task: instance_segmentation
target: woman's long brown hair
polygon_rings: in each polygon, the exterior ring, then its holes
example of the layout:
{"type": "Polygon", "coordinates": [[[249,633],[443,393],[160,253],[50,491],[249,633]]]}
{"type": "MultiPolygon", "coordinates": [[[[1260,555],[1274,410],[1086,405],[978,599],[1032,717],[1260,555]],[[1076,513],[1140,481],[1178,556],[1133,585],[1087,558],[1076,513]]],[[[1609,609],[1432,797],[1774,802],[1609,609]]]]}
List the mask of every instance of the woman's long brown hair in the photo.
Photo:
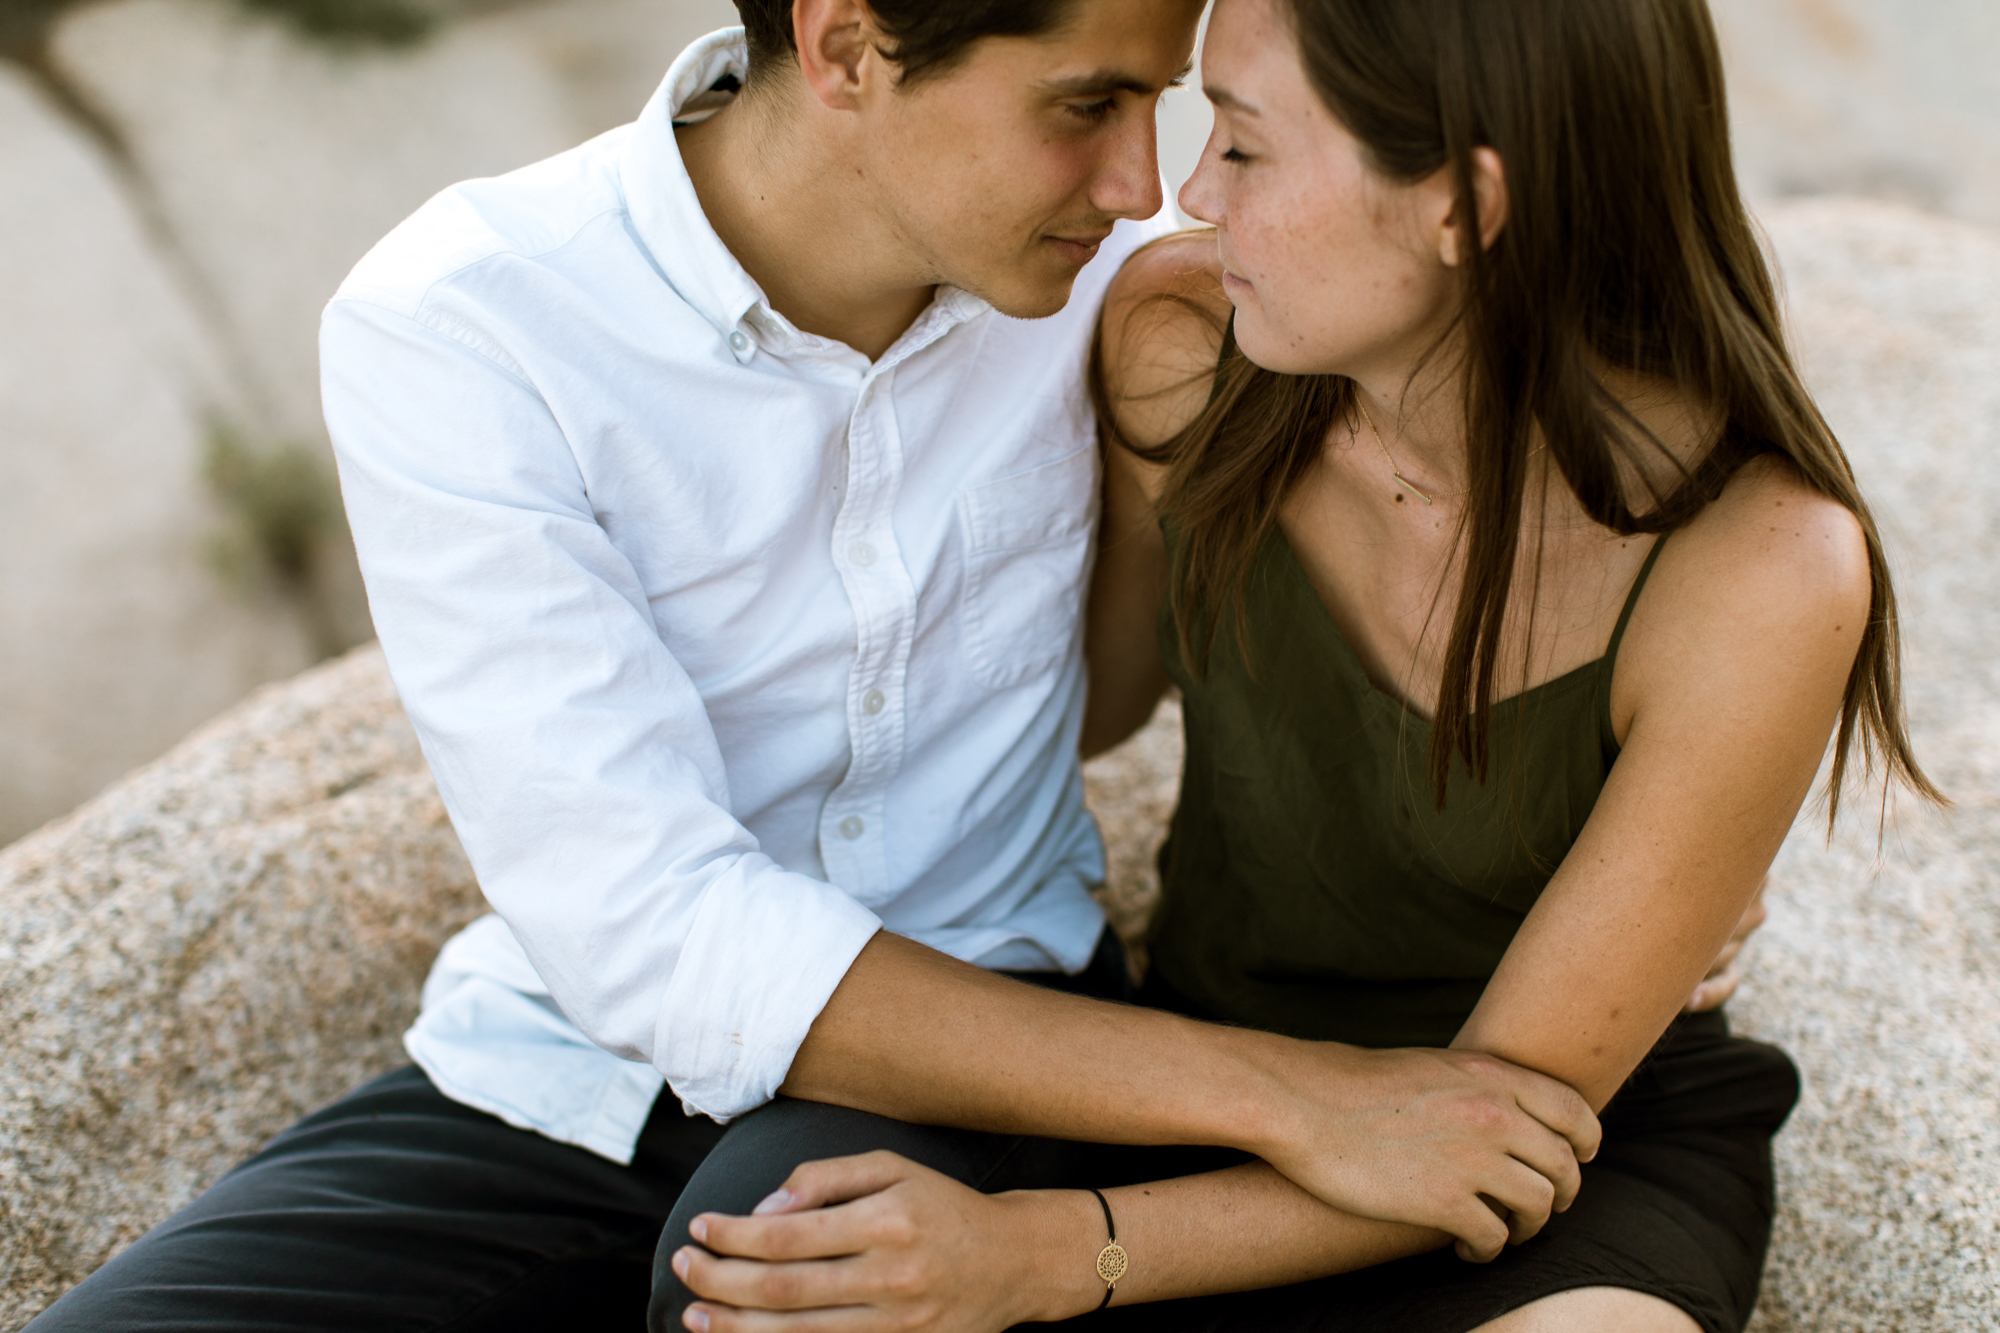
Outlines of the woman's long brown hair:
{"type": "MultiPolygon", "coordinates": [[[[1278,0],[1290,7],[1306,73],[1327,107],[1360,141],[1379,175],[1408,182],[1451,171],[1467,263],[1454,354],[1462,371],[1470,489],[1461,528],[1464,578],[1446,646],[1430,766],[1440,806],[1454,762],[1487,779],[1494,680],[1521,539],[1530,452],[1539,441],[1590,517],[1619,534],[1664,533],[1688,523],[1752,456],[1782,453],[1809,485],[1854,513],[1865,533],[1873,586],[1871,615],[1846,687],[1830,780],[1830,825],[1854,748],[1926,797],[1943,800],[1915,761],[1902,714],[1895,596],[1878,534],[1843,451],[1803,385],[1785,343],[1775,287],[1734,179],[1719,48],[1705,0],[1278,0]],[[1724,424],[1715,445],[1665,489],[1647,481],[1672,454],[1608,390],[1594,368],[1603,364],[1664,379],[1715,410],[1724,424]],[[1483,145],[1496,150],[1507,174],[1509,220],[1490,249],[1478,244],[1472,154],[1483,145]]],[[[1178,532],[1170,589],[1185,661],[1199,672],[1230,605],[1240,642],[1247,578],[1287,496],[1350,408],[1352,383],[1338,376],[1286,376],[1260,369],[1233,351],[1222,360],[1208,406],[1176,438],[1144,454],[1168,465],[1161,510],[1178,532]]]]}

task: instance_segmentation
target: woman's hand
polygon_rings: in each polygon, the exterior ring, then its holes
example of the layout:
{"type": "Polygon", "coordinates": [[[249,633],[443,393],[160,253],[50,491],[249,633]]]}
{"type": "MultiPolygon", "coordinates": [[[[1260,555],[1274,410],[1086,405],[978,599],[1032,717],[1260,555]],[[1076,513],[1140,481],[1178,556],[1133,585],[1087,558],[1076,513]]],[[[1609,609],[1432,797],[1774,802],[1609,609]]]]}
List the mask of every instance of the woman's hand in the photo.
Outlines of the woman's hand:
{"type": "Polygon", "coordinates": [[[1547,1076],[1476,1051],[1419,1049],[1366,1050],[1329,1043],[1304,1046],[1323,1072],[1306,1096],[1274,1097],[1273,1136],[1253,1148],[1259,1156],[1321,1201],[1353,1215],[1448,1232],[1462,1260],[1484,1262],[1537,1234],[1552,1213],[1567,1210],[1581,1186],[1578,1162],[1592,1159],[1600,1143],[1601,1125],[1577,1091],[1547,1076]]]}
{"type": "Polygon", "coordinates": [[[1093,1274],[1103,1223],[1089,1194],[1075,1191],[1026,1191],[988,1196],[891,1152],[804,1163],[747,1218],[703,1213],[689,1225],[694,1241],[673,1256],[673,1271],[698,1298],[683,1320],[695,1333],[851,1333],[919,1329],[941,1333],[996,1333],[1020,1323],[1066,1318],[1093,1309],[1103,1293],[1093,1274]]]}
{"type": "Polygon", "coordinates": [[[1763,896],[1768,884],[1768,874],[1759,885],[1755,895],[1705,978],[1697,985],[1684,1009],[1685,1013],[1693,1014],[1715,1009],[1731,998],[1739,986],[1742,977],[1735,963],[1741,950],[1752,934],[1764,924],[1768,915],[1763,896]]]}

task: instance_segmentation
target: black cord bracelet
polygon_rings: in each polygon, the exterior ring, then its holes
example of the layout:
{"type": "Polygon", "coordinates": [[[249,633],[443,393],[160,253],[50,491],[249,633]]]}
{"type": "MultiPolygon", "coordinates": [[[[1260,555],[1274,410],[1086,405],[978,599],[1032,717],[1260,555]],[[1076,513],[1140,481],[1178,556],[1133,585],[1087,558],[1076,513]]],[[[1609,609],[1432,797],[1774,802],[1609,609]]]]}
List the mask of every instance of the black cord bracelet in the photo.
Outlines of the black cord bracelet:
{"type": "Polygon", "coordinates": [[[1115,1222],[1107,1200],[1101,1191],[1087,1187],[1100,1203],[1106,1221],[1109,1243],[1100,1251],[1096,1261],[1097,1276],[1107,1284],[1103,1300],[1097,1308],[1100,1311],[1108,1306],[1115,1291],[1115,1284],[1126,1274],[1129,1264],[1127,1252],[1116,1242],[1115,1222]]]}

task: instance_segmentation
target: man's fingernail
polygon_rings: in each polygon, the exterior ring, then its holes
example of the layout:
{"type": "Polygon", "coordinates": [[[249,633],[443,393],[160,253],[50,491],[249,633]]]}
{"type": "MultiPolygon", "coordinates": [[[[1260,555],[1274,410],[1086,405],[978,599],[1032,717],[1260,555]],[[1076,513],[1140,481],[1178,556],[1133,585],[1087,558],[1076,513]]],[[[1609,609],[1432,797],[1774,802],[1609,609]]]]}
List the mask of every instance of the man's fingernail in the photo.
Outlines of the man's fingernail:
{"type": "Polygon", "coordinates": [[[763,1199],[753,1210],[753,1215],[762,1215],[781,1211],[793,1202],[793,1196],[790,1191],[780,1188],[763,1199]]]}
{"type": "Polygon", "coordinates": [[[695,1333],[706,1333],[710,1326],[710,1314],[700,1306],[691,1306],[684,1314],[683,1319],[684,1325],[695,1333]]]}
{"type": "Polygon", "coordinates": [[[706,1243],[708,1234],[708,1224],[705,1216],[699,1216],[690,1223],[690,1234],[697,1242],[706,1243]]]}
{"type": "Polygon", "coordinates": [[[676,1276],[684,1280],[688,1273],[691,1261],[691,1255],[689,1249],[683,1248],[676,1252],[671,1261],[671,1266],[676,1276]]]}

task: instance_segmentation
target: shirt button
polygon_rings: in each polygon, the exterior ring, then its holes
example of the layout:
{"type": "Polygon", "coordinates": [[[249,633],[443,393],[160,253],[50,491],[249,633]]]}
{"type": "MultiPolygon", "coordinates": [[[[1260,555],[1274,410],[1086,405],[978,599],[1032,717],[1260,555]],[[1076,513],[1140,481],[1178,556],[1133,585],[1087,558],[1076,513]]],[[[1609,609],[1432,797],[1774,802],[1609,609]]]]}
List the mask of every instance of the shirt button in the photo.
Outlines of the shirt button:
{"type": "Polygon", "coordinates": [[[862,703],[865,712],[870,715],[879,714],[885,706],[887,700],[880,690],[870,690],[864,695],[862,703]]]}
{"type": "Polygon", "coordinates": [[[865,830],[865,822],[859,816],[849,816],[841,821],[838,826],[838,830],[842,837],[852,840],[860,838],[865,830]]]}
{"type": "Polygon", "coordinates": [[[748,349],[751,340],[741,330],[730,333],[728,340],[729,344],[733,350],[740,353],[748,349]]]}
{"type": "Polygon", "coordinates": [[[851,546],[849,552],[851,560],[857,565],[865,567],[874,564],[877,554],[874,548],[869,543],[861,542],[851,546]]]}

